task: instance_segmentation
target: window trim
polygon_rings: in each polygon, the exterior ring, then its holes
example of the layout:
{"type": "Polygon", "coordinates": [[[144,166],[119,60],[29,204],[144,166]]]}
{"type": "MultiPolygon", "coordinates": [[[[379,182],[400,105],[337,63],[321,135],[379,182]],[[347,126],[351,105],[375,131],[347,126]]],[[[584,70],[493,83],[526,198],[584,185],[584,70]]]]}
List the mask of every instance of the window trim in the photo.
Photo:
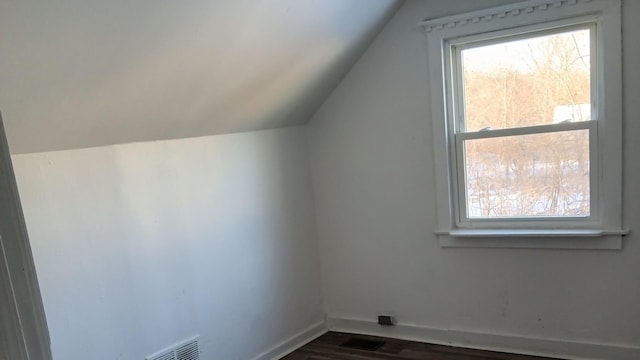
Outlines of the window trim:
{"type": "Polygon", "coordinates": [[[437,213],[437,234],[442,246],[480,246],[490,243],[494,246],[498,243],[504,245],[499,247],[538,247],[596,248],[619,249],[622,245],[621,236],[629,232],[622,228],[622,168],[621,39],[620,0],[533,0],[419,23],[427,31],[427,51],[429,67],[434,142],[437,213]],[[455,186],[458,174],[451,160],[456,153],[456,139],[453,104],[444,96],[452,90],[452,78],[446,76],[447,65],[453,72],[451,54],[446,53],[452,44],[459,45],[477,38],[486,39],[488,33],[497,37],[523,34],[560,28],[579,27],[593,22],[598,30],[592,33],[592,43],[596,50],[591,57],[592,69],[592,110],[596,111],[596,131],[590,131],[590,142],[597,131],[597,144],[590,146],[590,156],[596,168],[592,170],[591,180],[595,179],[599,194],[588,220],[570,221],[566,219],[520,222],[517,227],[505,228],[505,222],[493,221],[481,226],[465,226],[457,217],[460,202],[457,196],[463,196],[455,186]],[[553,237],[553,242],[536,239],[553,237]],[[597,145],[598,151],[597,157],[592,152],[597,145]],[[593,109],[596,98],[598,104],[597,109],[593,109]],[[514,239],[520,243],[513,244],[514,239]]]}

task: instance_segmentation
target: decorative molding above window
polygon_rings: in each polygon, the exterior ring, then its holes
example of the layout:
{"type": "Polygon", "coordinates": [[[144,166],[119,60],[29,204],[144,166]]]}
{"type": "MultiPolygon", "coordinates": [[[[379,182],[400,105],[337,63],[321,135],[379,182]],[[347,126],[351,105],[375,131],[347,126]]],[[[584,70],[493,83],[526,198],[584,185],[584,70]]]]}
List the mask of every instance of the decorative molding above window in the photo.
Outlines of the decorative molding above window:
{"type": "Polygon", "coordinates": [[[530,1],[481,10],[469,13],[434,19],[425,19],[417,24],[421,26],[428,32],[468,25],[491,21],[498,19],[504,19],[510,17],[515,17],[526,14],[571,6],[580,6],[585,4],[600,1],[598,0],[540,0],[538,1],[530,1]]]}

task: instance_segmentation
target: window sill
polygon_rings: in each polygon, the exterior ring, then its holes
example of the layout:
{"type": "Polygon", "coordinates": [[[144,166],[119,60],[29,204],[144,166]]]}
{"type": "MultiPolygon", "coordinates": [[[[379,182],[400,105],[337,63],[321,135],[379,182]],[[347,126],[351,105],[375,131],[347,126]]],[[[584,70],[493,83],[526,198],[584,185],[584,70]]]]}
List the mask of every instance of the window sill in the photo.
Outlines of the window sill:
{"type": "Polygon", "coordinates": [[[622,250],[622,237],[630,232],[626,229],[616,230],[588,229],[460,229],[453,230],[436,232],[441,246],[448,248],[452,247],[473,248],[513,248],[536,249],[585,249],[622,250]]]}

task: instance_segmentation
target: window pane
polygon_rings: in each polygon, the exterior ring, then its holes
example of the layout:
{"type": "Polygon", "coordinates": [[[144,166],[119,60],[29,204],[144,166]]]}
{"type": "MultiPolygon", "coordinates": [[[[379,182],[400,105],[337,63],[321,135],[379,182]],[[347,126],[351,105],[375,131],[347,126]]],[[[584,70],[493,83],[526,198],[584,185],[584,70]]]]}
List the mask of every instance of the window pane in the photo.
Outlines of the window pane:
{"type": "Polygon", "coordinates": [[[589,154],[589,129],[549,133],[470,140],[464,141],[464,150],[466,177],[467,215],[471,218],[519,217],[544,216],[554,217],[569,216],[573,217],[590,216],[589,154]]]}
{"type": "Polygon", "coordinates": [[[499,129],[578,121],[591,120],[590,77],[590,29],[584,29],[535,37],[461,50],[462,69],[464,92],[465,122],[466,131],[478,131],[484,129],[499,129]]]}

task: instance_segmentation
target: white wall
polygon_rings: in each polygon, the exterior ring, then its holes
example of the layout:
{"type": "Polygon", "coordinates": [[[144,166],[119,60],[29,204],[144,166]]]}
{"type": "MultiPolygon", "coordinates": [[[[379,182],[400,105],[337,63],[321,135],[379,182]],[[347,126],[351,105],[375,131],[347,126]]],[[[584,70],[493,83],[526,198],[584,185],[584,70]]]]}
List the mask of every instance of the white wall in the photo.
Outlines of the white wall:
{"type": "Polygon", "coordinates": [[[259,132],[22,155],[13,158],[49,326],[54,359],[139,359],[194,334],[201,334],[202,359],[249,359],[323,320],[322,300],[305,130],[299,127],[259,132]]]}
{"type": "Polygon", "coordinates": [[[624,152],[624,224],[632,229],[621,251],[518,250],[508,249],[443,249],[434,235],[436,213],[431,119],[426,53],[426,36],[416,24],[419,20],[474,10],[509,1],[438,0],[434,1],[407,1],[310,122],[310,143],[319,240],[323,265],[324,290],[328,315],[337,328],[352,326],[364,331],[378,331],[377,327],[366,325],[380,313],[395,314],[400,325],[413,325],[414,337],[440,336],[437,341],[462,343],[471,346],[500,346],[521,351],[576,355],[582,345],[573,342],[612,345],[598,348],[601,353],[589,356],[611,359],[640,354],[640,293],[640,203],[632,200],[639,198],[640,168],[634,155],[640,153],[640,125],[637,119],[640,109],[640,72],[636,66],[640,61],[639,24],[633,14],[640,14],[640,1],[624,1],[624,152]],[[538,342],[539,349],[523,348],[525,338],[553,339],[555,343],[538,342]],[[507,335],[499,340],[490,336],[466,337],[477,333],[507,335]],[[625,355],[611,355],[619,350],[625,355]],[[482,343],[495,340],[496,344],[482,343]]]}

